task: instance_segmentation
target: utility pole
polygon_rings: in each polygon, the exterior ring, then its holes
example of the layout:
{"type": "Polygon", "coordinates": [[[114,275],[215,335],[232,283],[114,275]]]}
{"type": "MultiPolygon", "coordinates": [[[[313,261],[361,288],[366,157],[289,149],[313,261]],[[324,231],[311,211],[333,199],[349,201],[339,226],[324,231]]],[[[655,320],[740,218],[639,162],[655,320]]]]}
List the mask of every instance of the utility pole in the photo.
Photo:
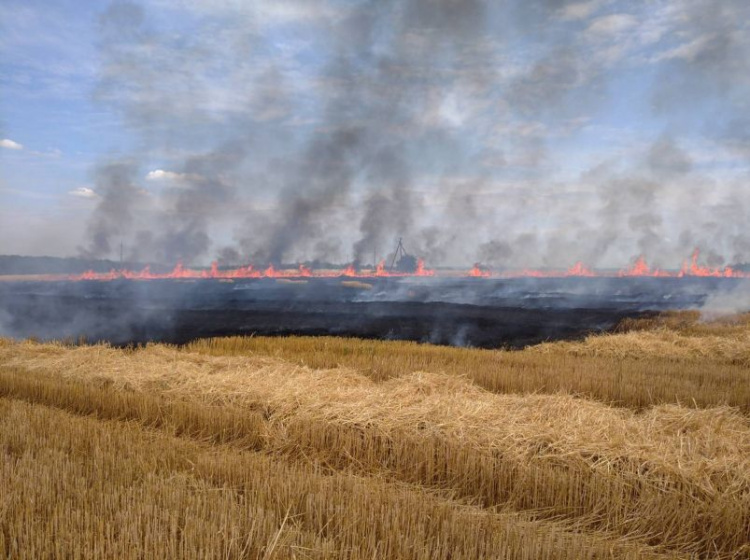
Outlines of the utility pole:
{"type": "Polygon", "coordinates": [[[404,256],[406,253],[402,243],[402,238],[400,237],[390,266],[388,271],[392,271],[396,261],[399,255],[404,256]]]}

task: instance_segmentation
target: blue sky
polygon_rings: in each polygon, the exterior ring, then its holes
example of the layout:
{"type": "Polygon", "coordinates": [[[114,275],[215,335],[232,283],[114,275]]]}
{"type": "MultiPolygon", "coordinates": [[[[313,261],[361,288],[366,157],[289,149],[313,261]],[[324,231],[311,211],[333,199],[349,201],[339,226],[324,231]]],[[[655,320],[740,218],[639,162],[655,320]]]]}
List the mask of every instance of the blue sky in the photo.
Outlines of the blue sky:
{"type": "Polygon", "coordinates": [[[0,14],[0,253],[110,256],[122,240],[133,258],[204,263],[216,257],[237,261],[317,258],[342,261],[385,250],[395,236],[406,235],[411,247],[437,264],[483,261],[496,265],[565,265],[581,258],[599,266],[618,266],[642,254],[665,266],[674,266],[697,245],[715,263],[750,259],[750,239],[742,222],[750,210],[747,181],[750,164],[750,29],[750,8],[741,0],[544,1],[408,0],[403,2],[313,1],[154,0],[142,3],[4,0],[0,14]]]}

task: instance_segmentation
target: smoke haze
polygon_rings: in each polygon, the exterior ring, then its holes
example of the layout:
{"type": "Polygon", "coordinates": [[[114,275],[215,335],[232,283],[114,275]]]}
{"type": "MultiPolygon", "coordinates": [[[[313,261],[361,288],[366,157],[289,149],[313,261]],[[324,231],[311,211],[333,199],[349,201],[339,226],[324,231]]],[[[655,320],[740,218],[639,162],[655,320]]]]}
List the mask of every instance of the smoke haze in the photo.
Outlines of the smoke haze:
{"type": "Polygon", "coordinates": [[[101,156],[90,172],[92,193],[84,236],[75,243],[86,258],[116,258],[122,244],[128,261],[196,264],[313,261],[371,263],[388,255],[402,236],[408,251],[425,258],[429,266],[485,264],[493,267],[568,266],[579,260],[597,267],[620,267],[643,255],[655,266],[676,268],[699,246],[705,262],[713,266],[750,261],[748,170],[750,166],[750,5],[744,0],[567,1],[563,0],[390,0],[258,2],[207,1],[141,3],[116,0],[94,18],[96,59],[92,94],[95,104],[119,118],[129,141],[115,154],[101,156]]]}

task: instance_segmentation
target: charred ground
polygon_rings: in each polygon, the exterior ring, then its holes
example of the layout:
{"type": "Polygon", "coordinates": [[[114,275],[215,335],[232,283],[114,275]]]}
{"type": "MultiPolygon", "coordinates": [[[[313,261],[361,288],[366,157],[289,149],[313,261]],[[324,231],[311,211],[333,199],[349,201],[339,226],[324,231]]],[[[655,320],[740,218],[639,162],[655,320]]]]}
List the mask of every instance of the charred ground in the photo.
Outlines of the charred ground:
{"type": "Polygon", "coordinates": [[[198,338],[232,335],[333,335],[383,339],[406,340],[461,346],[517,348],[549,340],[567,340],[610,330],[625,318],[649,315],[659,311],[700,307],[710,294],[733,288],[740,280],[707,278],[673,279],[649,278],[532,278],[495,280],[459,278],[392,278],[361,281],[316,278],[300,280],[249,279],[231,282],[208,279],[187,281],[178,280],[90,282],[0,282],[0,334],[20,338],[105,340],[116,345],[150,342],[185,343],[198,338]]]}

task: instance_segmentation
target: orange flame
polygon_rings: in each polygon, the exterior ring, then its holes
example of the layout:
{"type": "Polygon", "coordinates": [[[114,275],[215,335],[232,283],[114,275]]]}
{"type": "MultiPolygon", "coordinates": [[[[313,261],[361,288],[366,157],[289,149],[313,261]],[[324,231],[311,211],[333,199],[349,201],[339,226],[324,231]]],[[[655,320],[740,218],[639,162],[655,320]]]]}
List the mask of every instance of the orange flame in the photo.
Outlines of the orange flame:
{"type": "Polygon", "coordinates": [[[473,268],[468,272],[467,276],[472,277],[483,278],[487,278],[491,276],[491,272],[488,270],[480,268],[478,263],[473,266],[473,268]]]}
{"type": "Polygon", "coordinates": [[[670,277],[675,275],[672,273],[658,269],[651,269],[643,256],[639,256],[633,264],[629,267],[620,271],[618,274],[619,277],[670,277]]]}
{"type": "MultiPolygon", "coordinates": [[[[632,265],[617,272],[614,276],[621,277],[683,277],[687,276],[708,277],[743,278],[750,278],[750,273],[737,271],[730,267],[720,268],[712,268],[699,265],[698,261],[700,253],[697,248],[691,256],[690,262],[685,261],[680,271],[669,271],[650,267],[643,256],[639,256],[632,265]]],[[[524,269],[520,271],[507,273],[505,277],[534,277],[539,278],[568,277],[602,277],[613,276],[605,272],[595,271],[578,262],[565,272],[557,270],[546,270],[524,269]]]]}
{"type": "Polygon", "coordinates": [[[587,267],[580,261],[578,261],[570,268],[568,270],[565,275],[567,276],[584,277],[591,277],[595,276],[594,272],[587,267]]]}
{"type": "Polygon", "coordinates": [[[730,267],[726,267],[722,269],[718,268],[711,268],[706,266],[702,266],[697,263],[700,255],[700,251],[697,247],[692,254],[690,264],[685,262],[678,276],[683,276],[687,275],[691,276],[708,277],[750,277],[750,274],[735,271],[730,267]]]}
{"type": "Polygon", "coordinates": [[[425,266],[424,260],[420,258],[417,262],[416,272],[415,270],[414,276],[419,276],[423,277],[428,276],[435,276],[435,270],[426,269],[425,266]]]}
{"type": "MultiPolygon", "coordinates": [[[[427,269],[423,260],[418,258],[416,270],[411,273],[386,270],[385,260],[381,260],[373,270],[357,271],[352,263],[342,270],[315,271],[301,263],[296,269],[278,270],[271,264],[264,270],[257,270],[250,265],[233,269],[220,269],[217,262],[212,262],[209,270],[195,270],[184,267],[182,263],[177,263],[173,270],[167,273],[153,273],[148,266],[139,271],[121,270],[112,270],[106,273],[88,271],[79,275],[65,276],[49,276],[48,279],[88,280],[109,281],[119,279],[146,280],[161,279],[220,279],[320,277],[324,278],[347,277],[431,277],[436,275],[435,270],[427,269]]],[[[679,271],[668,271],[650,267],[643,256],[639,256],[631,265],[615,273],[594,270],[579,261],[566,270],[550,270],[528,269],[502,274],[502,277],[558,278],[569,277],[705,277],[750,278],[750,273],[735,270],[730,267],[720,268],[713,268],[699,264],[700,253],[697,248],[679,271]]],[[[470,277],[491,278],[490,272],[476,264],[466,275],[470,277]]]]}
{"type": "Polygon", "coordinates": [[[355,277],[357,276],[357,272],[353,264],[350,264],[342,271],[340,275],[342,276],[355,277]]]}

